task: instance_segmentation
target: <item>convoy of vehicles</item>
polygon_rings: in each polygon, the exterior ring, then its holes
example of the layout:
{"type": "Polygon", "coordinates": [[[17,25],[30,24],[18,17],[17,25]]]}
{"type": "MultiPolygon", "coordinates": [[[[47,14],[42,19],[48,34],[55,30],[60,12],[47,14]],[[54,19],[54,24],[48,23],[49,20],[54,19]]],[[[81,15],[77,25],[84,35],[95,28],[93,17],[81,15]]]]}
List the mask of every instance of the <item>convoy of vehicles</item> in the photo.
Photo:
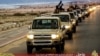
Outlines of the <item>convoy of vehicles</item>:
{"type": "Polygon", "coordinates": [[[82,9],[78,9],[74,10],[67,12],[69,11],[65,12],[62,12],[62,11],[58,13],[54,13],[50,15],[46,16],[45,15],[34,18],[33,22],[29,29],[29,31],[26,37],[27,37],[26,46],[27,44],[27,53],[31,54],[32,53],[32,49],[35,48],[36,51],[41,50],[43,48],[55,48],[57,53],[60,53],[64,51],[64,47],[66,38],[66,34],[68,37],[68,39],[73,39],[73,32],[74,34],[77,30],[76,28],[79,22],[82,22],[82,20],[89,16],[90,12],[90,9],[80,8],[82,9]]]}

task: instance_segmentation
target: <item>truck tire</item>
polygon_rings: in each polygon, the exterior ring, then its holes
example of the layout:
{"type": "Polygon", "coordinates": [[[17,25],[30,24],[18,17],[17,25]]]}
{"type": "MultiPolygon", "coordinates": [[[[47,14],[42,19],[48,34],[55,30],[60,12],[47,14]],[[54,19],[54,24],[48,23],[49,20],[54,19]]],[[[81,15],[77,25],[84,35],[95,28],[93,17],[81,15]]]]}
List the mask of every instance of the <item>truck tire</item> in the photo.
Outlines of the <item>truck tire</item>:
{"type": "Polygon", "coordinates": [[[73,33],[76,33],[76,26],[74,26],[73,29],[73,33]]]}
{"type": "Polygon", "coordinates": [[[83,16],[83,20],[85,20],[85,16],[83,16]]]}
{"type": "Polygon", "coordinates": [[[33,50],[32,46],[31,46],[27,44],[27,52],[28,54],[32,54],[32,48],[33,50]]]}
{"type": "Polygon", "coordinates": [[[58,45],[54,48],[56,49],[56,53],[61,53],[62,52],[61,47],[61,45],[58,45]]]}
{"type": "Polygon", "coordinates": [[[76,23],[76,26],[78,26],[78,20],[76,23]]]}
{"type": "Polygon", "coordinates": [[[79,22],[82,22],[82,18],[81,19],[80,17],[79,22]]]}
{"type": "Polygon", "coordinates": [[[66,40],[62,40],[61,48],[62,52],[64,51],[65,41],[66,40]]]}
{"type": "Polygon", "coordinates": [[[68,39],[72,39],[73,33],[71,31],[68,35],[68,39]]]}

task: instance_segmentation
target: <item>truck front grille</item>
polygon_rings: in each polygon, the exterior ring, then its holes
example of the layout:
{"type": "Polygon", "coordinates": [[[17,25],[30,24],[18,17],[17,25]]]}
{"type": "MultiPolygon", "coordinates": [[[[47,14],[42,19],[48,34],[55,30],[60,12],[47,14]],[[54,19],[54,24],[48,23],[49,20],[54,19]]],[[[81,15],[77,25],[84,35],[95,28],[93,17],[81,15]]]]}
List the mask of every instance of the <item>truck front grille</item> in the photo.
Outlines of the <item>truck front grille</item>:
{"type": "Polygon", "coordinates": [[[35,34],[33,43],[37,45],[42,45],[51,44],[52,43],[51,39],[51,35],[36,35],[35,34]]]}
{"type": "Polygon", "coordinates": [[[48,40],[52,38],[50,37],[34,37],[35,41],[36,40],[40,39],[38,40],[42,39],[40,40],[46,40],[44,39],[48,40]]]}
{"type": "Polygon", "coordinates": [[[51,39],[51,35],[35,35],[34,38],[34,40],[50,40],[51,39]]]}

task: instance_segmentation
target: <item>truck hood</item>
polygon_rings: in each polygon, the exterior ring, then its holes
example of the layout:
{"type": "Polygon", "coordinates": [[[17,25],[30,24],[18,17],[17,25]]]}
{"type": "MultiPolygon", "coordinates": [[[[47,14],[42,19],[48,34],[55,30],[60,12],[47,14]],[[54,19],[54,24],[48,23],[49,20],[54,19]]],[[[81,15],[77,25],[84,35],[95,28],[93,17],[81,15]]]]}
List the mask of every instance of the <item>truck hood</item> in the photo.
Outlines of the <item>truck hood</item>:
{"type": "Polygon", "coordinates": [[[36,34],[34,35],[41,34],[56,34],[60,32],[58,29],[33,29],[29,31],[28,34],[36,34]]]}

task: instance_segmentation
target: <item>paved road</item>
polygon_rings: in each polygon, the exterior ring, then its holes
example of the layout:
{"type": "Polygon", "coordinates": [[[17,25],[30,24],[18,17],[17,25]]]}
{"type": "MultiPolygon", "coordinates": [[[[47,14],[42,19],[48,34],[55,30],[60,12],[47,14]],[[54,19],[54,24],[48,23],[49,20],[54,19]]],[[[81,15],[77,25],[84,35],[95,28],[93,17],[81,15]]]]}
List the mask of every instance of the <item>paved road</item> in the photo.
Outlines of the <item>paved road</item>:
{"type": "Polygon", "coordinates": [[[13,41],[19,39],[24,37],[22,36],[26,36],[25,35],[28,31],[28,27],[27,26],[23,26],[21,27],[13,28],[9,30],[1,31],[0,34],[0,47],[9,43],[13,41]]]}
{"type": "MultiPolygon", "coordinates": [[[[94,50],[95,50],[100,53],[100,6],[97,10],[96,8],[96,11],[95,11],[91,14],[89,18],[86,18],[82,23],[81,22],[77,28],[77,32],[74,34],[73,39],[74,40],[66,40],[65,50],[64,53],[90,53],[94,50]]],[[[26,53],[26,47],[25,40],[27,39],[24,38],[22,39],[12,43],[0,48],[0,52],[4,52],[15,53],[26,53]]],[[[50,50],[52,49],[44,49],[40,51],[34,51],[33,49],[33,52],[38,53],[55,53],[55,49],[50,50]]]]}

